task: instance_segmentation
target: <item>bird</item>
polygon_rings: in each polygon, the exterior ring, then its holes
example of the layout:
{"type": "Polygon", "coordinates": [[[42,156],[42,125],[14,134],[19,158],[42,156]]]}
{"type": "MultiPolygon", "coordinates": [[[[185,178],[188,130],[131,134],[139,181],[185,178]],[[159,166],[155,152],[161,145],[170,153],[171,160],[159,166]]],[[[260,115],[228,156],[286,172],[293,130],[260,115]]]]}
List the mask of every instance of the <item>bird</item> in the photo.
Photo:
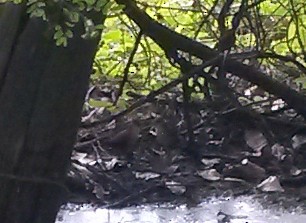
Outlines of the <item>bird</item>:
{"type": "Polygon", "coordinates": [[[124,155],[130,157],[133,153],[134,149],[139,138],[140,130],[140,121],[136,119],[135,119],[131,121],[131,122],[127,124],[127,128],[114,135],[114,136],[105,142],[105,144],[112,148],[113,151],[118,155],[124,155]]]}

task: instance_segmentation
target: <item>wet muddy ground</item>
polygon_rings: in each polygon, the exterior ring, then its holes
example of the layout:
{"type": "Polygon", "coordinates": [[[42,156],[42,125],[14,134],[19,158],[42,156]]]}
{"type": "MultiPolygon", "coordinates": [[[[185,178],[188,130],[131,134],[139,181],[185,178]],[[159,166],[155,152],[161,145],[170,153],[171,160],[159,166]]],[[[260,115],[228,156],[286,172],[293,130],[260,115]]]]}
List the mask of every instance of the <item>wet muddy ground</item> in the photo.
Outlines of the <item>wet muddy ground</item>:
{"type": "Polygon", "coordinates": [[[284,223],[304,223],[306,220],[305,208],[299,207],[284,208],[282,203],[275,204],[267,203],[267,198],[252,196],[240,196],[236,198],[230,197],[208,197],[195,207],[189,207],[183,204],[179,205],[172,205],[167,203],[135,206],[119,209],[96,208],[90,205],[75,205],[71,204],[64,206],[58,215],[57,223],[92,223],[129,222],[150,223],[187,222],[223,223],[227,222],[234,223],[284,223]]]}
{"type": "Polygon", "coordinates": [[[277,203],[285,199],[289,206],[303,203],[305,196],[306,177],[305,172],[306,130],[303,120],[290,109],[282,108],[274,111],[264,110],[262,104],[258,104],[250,109],[232,107],[230,103],[225,101],[203,102],[196,101],[189,104],[187,119],[183,103],[173,96],[169,98],[155,100],[144,103],[116,116],[103,108],[90,108],[84,112],[82,123],[72,157],[72,163],[67,184],[72,193],[71,202],[82,203],[87,202],[103,208],[117,208],[135,205],[170,202],[174,204],[185,204],[189,207],[196,206],[209,196],[230,196],[275,194],[271,202],[277,203]]]}

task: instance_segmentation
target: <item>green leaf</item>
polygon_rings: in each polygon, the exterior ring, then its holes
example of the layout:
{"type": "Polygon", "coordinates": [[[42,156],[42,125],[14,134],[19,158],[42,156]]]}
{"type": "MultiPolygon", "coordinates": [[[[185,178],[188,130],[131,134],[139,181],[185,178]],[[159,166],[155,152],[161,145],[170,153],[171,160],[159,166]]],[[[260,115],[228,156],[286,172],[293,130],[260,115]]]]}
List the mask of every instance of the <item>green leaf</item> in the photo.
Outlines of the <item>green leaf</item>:
{"type": "Polygon", "coordinates": [[[126,101],[127,100],[122,99],[124,98],[119,98],[118,103],[117,101],[117,106],[122,109],[126,109],[128,105],[126,101]]]}
{"type": "Polygon", "coordinates": [[[64,32],[63,34],[62,30],[59,30],[54,33],[54,38],[55,40],[59,39],[64,36],[64,32]]]}
{"type": "Polygon", "coordinates": [[[88,103],[89,103],[90,106],[95,107],[101,108],[102,107],[109,108],[113,106],[113,103],[108,101],[104,101],[96,100],[91,98],[88,103]]]}
{"type": "Polygon", "coordinates": [[[72,38],[73,36],[73,32],[71,30],[67,30],[65,34],[66,37],[68,38],[72,38]]]}
{"type": "Polygon", "coordinates": [[[103,35],[103,37],[105,40],[106,41],[108,40],[113,41],[120,40],[122,36],[122,32],[120,30],[116,29],[117,30],[113,30],[108,32],[103,35]]]}
{"type": "Polygon", "coordinates": [[[122,11],[125,7],[124,5],[114,5],[116,6],[112,7],[112,11],[114,12],[118,11],[122,11]]]}
{"type": "Polygon", "coordinates": [[[93,6],[95,4],[96,0],[86,0],[87,5],[89,6],[93,6]]]}
{"type": "Polygon", "coordinates": [[[31,12],[31,17],[44,17],[45,15],[45,11],[42,9],[37,8],[31,12]]]}
{"type": "Polygon", "coordinates": [[[96,9],[100,9],[101,10],[103,6],[103,10],[105,7],[109,2],[108,0],[98,0],[95,7],[96,9]]]}
{"type": "Polygon", "coordinates": [[[105,25],[103,24],[98,24],[100,25],[96,25],[95,28],[95,29],[99,30],[103,30],[105,27],[105,25]]]}
{"type": "Polygon", "coordinates": [[[56,39],[56,45],[59,46],[67,46],[67,38],[63,37],[56,39]]]}
{"type": "Polygon", "coordinates": [[[30,5],[27,9],[27,12],[30,14],[35,10],[37,9],[36,5],[34,4],[30,5]]]}
{"type": "Polygon", "coordinates": [[[74,23],[77,23],[79,20],[80,16],[78,12],[70,11],[69,16],[70,21],[74,23]]]}
{"type": "Polygon", "coordinates": [[[35,4],[37,8],[38,6],[40,8],[41,7],[45,7],[46,5],[46,3],[42,2],[37,2],[37,4],[35,4]]]}

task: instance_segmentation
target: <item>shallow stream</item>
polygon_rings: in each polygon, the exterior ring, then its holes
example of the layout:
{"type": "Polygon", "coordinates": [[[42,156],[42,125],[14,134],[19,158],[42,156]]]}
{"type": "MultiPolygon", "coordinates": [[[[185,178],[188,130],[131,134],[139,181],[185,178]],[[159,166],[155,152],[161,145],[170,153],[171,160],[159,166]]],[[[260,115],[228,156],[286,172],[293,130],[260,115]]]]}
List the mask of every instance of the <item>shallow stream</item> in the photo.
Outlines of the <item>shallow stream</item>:
{"type": "Polygon", "coordinates": [[[121,209],[112,209],[94,208],[89,205],[77,205],[69,204],[63,207],[59,213],[57,223],[128,223],[132,222],[145,223],[195,223],[223,223],[227,222],[234,223],[306,223],[306,211],[301,207],[296,207],[288,209],[284,209],[280,204],[268,205],[261,199],[254,198],[253,196],[242,196],[237,198],[226,197],[212,198],[207,199],[195,207],[188,207],[184,205],[178,206],[174,206],[169,204],[157,205],[146,205],[134,207],[130,207],[121,209]]]}

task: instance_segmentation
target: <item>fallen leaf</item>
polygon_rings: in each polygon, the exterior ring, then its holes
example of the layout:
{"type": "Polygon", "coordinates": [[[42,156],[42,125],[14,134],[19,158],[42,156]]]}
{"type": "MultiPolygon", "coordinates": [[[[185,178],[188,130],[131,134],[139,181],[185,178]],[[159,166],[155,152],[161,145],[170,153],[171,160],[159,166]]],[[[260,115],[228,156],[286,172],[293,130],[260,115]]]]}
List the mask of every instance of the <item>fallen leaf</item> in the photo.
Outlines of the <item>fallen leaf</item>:
{"type": "Polygon", "coordinates": [[[263,147],[264,147],[268,144],[267,140],[261,132],[256,130],[247,130],[245,131],[245,135],[244,137],[247,144],[250,147],[255,151],[257,152],[261,151],[263,147]]]}
{"type": "Polygon", "coordinates": [[[147,181],[147,180],[156,178],[160,177],[160,174],[151,172],[143,172],[145,173],[139,172],[134,172],[136,179],[143,179],[147,181]]]}
{"type": "Polygon", "coordinates": [[[201,158],[201,162],[206,166],[209,168],[215,165],[215,164],[219,164],[221,160],[219,158],[207,159],[203,158],[202,160],[201,158]]]}
{"type": "Polygon", "coordinates": [[[284,190],[281,186],[279,180],[276,176],[271,176],[269,177],[260,183],[257,187],[259,189],[264,192],[284,192],[284,190]]]}
{"type": "Polygon", "coordinates": [[[306,137],[305,135],[297,134],[293,136],[292,139],[292,147],[295,149],[299,149],[302,145],[306,144],[306,137]]]}
{"type": "Polygon", "coordinates": [[[220,173],[218,173],[216,169],[211,169],[207,170],[197,171],[197,174],[203,178],[204,179],[210,181],[217,181],[221,179],[221,177],[220,173]]]}
{"type": "Polygon", "coordinates": [[[165,183],[166,187],[174,194],[179,195],[184,194],[186,191],[186,187],[182,185],[178,182],[173,181],[169,181],[165,183]]]}

